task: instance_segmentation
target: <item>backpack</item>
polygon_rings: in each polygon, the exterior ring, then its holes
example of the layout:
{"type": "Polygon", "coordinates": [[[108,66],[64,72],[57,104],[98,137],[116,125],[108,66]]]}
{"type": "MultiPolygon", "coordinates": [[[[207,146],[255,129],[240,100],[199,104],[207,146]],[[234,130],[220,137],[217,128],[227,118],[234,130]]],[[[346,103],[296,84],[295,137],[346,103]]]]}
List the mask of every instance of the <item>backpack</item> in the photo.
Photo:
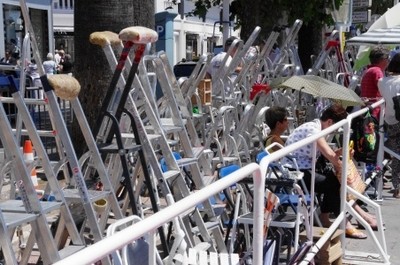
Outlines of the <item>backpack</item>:
{"type": "Polygon", "coordinates": [[[353,122],[352,127],[353,132],[350,139],[354,141],[354,159],[359,162],[372,163],[376,163],[377,156],[379,144],[379,124],[377,119],[370,114],[369,110],[364,117],[360,117],[356,118],[353,122]]]}

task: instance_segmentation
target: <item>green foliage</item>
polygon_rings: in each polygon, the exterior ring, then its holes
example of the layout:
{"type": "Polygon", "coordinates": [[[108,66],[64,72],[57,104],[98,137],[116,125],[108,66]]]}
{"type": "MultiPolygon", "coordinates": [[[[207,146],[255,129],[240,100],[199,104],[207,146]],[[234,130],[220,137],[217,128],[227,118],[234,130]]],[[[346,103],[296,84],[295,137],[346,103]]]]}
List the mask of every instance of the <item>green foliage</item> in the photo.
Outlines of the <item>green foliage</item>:
{"type": "MultiPolygon", "coordinates": [[[[332,25],[333,21],[331,16],[329,10],[333,8],[333,4],[331,0],[263,0],[253,0],[250,8],[248,8],[249,4],[248,0],[234,0],[231,4],[230,9],[231,15],[231,19],[236,18],[236,27],[240,27],[254,19],[250,18],[255,15],[267,20],[272,17],[276,22],[276,18],[280,18],[285,14],[287,14],[289,25],[297,19],[303,20],[304,24],[313,23],[317,22],[321,24],[325,24],[332,25]]],[[[222,4],[222,0],[198,0],[195,4],[195,8],[189,15],[198,17],[204,19],[209,8],[222,4]]],[[[340,6],[343,0],[333,0],[336,6],[340,6]]]]}
{"type": "Polygon", "coordinates": [[[195,2],[195,9],[187,14],[189,16],[196,16],[200,18],[204,21],[206,17],[208,9],[209,9],[214,6],[217,6],[221,4],[221,0],[199,0],[195,2]]]}

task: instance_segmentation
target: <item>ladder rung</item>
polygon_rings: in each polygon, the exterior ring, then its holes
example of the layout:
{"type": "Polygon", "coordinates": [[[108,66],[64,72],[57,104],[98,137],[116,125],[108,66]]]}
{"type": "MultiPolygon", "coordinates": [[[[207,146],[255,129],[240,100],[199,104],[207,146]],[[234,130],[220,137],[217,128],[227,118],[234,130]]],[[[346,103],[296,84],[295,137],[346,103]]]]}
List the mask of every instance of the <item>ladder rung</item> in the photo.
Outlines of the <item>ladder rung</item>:
{"type": "MultiPolygon", "coordinates": [[[[44,99],[38,99],[28,98],[24,98],[24,103],[28,105],[46,105],[48,104],[46,100],[44,99]]],[[[0,101],[4,103],[15,103],[15,102],[14,98],[10,97],[0,97],[0,101]]]]}
{"type": "Polygon", "coordinates": [[[61,259],[65,258],[81,250],[86,246],[83,245],[70,245],[64,248],[59,251],[60,256],[60,260],[61,259]]]}
{"type": "Polygon", "coordinates": [[[213,176],[208,176],[204,175],[203,177],[202,175],[202,181],[204,185],[205,186],[206,186],[214,182],[216,178],[216,177],[212,175],[213,176]]]}
{"type": "MultiPolygon", "coordinates": [[[[159,139],[161,135],[157,134],[147,134],[147,136],[149,140],[150,141],[159,139]]],[[[133,133],[121,133],[122,138],[129,139],[133,139],[135,138],[133,133]]]]}
{"type": "MultiPolygon", "coordinates": [[[[23,200],[9,200],[1,202],[0,203],[0,207],[3,212],[7,212],[22,213],[26,212],[24,205],[22,201],[23,200]]],[[[40,201],[43,213],[47,213],[49,212],[60,208],[61,204],[60,202],[54,201],[48,202],[50,201],[40,201]]]]}
{"type": "MultiPolygon", "coordinates": [[[[53,131],[45,130],[36,130],[36,132],[40,135],[38,136],[45,137],[55,137],[56,133],[56,131],[52,130],[53,131]]],[[[20,129],[21,135],[25,136],[29,136],[29,132],[25,129],[22,129],[21,131],[20,129]]],[[[13,133],[16,133],[16,129],[12,129],[13,133]]]]}
{"type": "Polygon", "coordinates": [[[180,173],[180,171],[176,170],[169,170],[165,172],[164,171],[163,175],[166,180],[169,180],[167,179],[172,178],[178,176],[180,173]]]}
{"type": "Polygon", "coordinates": [[[35,220],[38,217],[34,214],[23,213],[7,212],[2,212],[3,218],[7,228],[13,228],[15,227],[35,220]]]}
{"type": "MultiPolygon", "coordinates": [[[[166,134],[168,134],[182,131],[183,129],[182,127],[171,125],[162,125],[162,128],[166,134]]],[[[146,131],[150,133],[153,133],[154,131],[153,127],[151,126],[145,126],[146,131]]]]}
{"type": "MultiPolygon", "coordinates": [[[[81,196],[78,190],[79,189],[64,189],[64,195],[67,201],[75,201],[80,202],[81,200],[81,196]]],[[[89,200],[93,202],[107,197],[110,193],[109,191],[102,191],[92,190],[88,190],[89,200]]]]}
{"type": "Polygon", "coordinates": [[[176,160],[177,163],[179,167],[182,167],[190,165],[198,162],[198,161],[197,157],[193,157],[195,158],[184,158],[176,160]]]}
{"type": "MultiPolygon", "coordinates": [[[[118,153],[120,150],[117,144],[115,143],[111,143],[113,144],[105,144],[107,145],[100,144],[98,147],[100,152],[107,153],[118,153]]],[[[128,152],[133,152],[137,151],[141,149],[141,145],[138,145],[133,143],[124,146],[124,150],[125,150],[128,152]]]]}

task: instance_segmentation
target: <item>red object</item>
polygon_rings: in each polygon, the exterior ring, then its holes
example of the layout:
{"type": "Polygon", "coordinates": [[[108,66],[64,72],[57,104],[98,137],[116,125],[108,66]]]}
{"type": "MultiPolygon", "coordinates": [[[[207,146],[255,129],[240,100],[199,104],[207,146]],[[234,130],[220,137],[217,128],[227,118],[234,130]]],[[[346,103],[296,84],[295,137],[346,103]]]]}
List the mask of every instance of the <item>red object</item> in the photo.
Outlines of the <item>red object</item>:
{"type": "Polygon", "coordinates": [[[249,99],[252,100],[253,100],[258,93],[263,92],[267,94],[271,91],[271,87],[267,84],[261,84],[257,83],[253,85],[252,88],[250,92],[249,99]]]}

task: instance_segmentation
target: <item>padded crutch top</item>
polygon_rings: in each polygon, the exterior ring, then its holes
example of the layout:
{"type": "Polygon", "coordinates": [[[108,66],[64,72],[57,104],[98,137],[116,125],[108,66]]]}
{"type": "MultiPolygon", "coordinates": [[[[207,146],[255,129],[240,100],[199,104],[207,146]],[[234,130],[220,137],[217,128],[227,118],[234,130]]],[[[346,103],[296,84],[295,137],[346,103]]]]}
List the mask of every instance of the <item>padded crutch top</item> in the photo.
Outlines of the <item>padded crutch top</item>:
{"type": "Polygon", "coordinates": [[[104,31],[100,32],[94,32],[91,34],[90,35],[89,39],[90,43],[104,47],[107,45],[116,46],[121,44],[121,40],[119,39],[118,34],[110,31],[104,31]]]}
{"type": "Polygon", "coordinates": [[[56,75],[49,75],[47,76],[49,84],[50,84],[53,89],[55,94],[60,98],[66,100],[71,100],[75,99],[78,95],[81,87],[78,81],[73,77],[69,75],[65,74],[58,74],[56,75]]]}
{"type": "Polygon", "coordinates": [[[123,41],[129,41],[138,44],[144,44],[156,42],[158,39],[158,34],[153,30],[145,27],[137,26],[132,26],[134,27],[129,27],[124,29],[120,31],[119,36],[119,38],[123,41]]]}

